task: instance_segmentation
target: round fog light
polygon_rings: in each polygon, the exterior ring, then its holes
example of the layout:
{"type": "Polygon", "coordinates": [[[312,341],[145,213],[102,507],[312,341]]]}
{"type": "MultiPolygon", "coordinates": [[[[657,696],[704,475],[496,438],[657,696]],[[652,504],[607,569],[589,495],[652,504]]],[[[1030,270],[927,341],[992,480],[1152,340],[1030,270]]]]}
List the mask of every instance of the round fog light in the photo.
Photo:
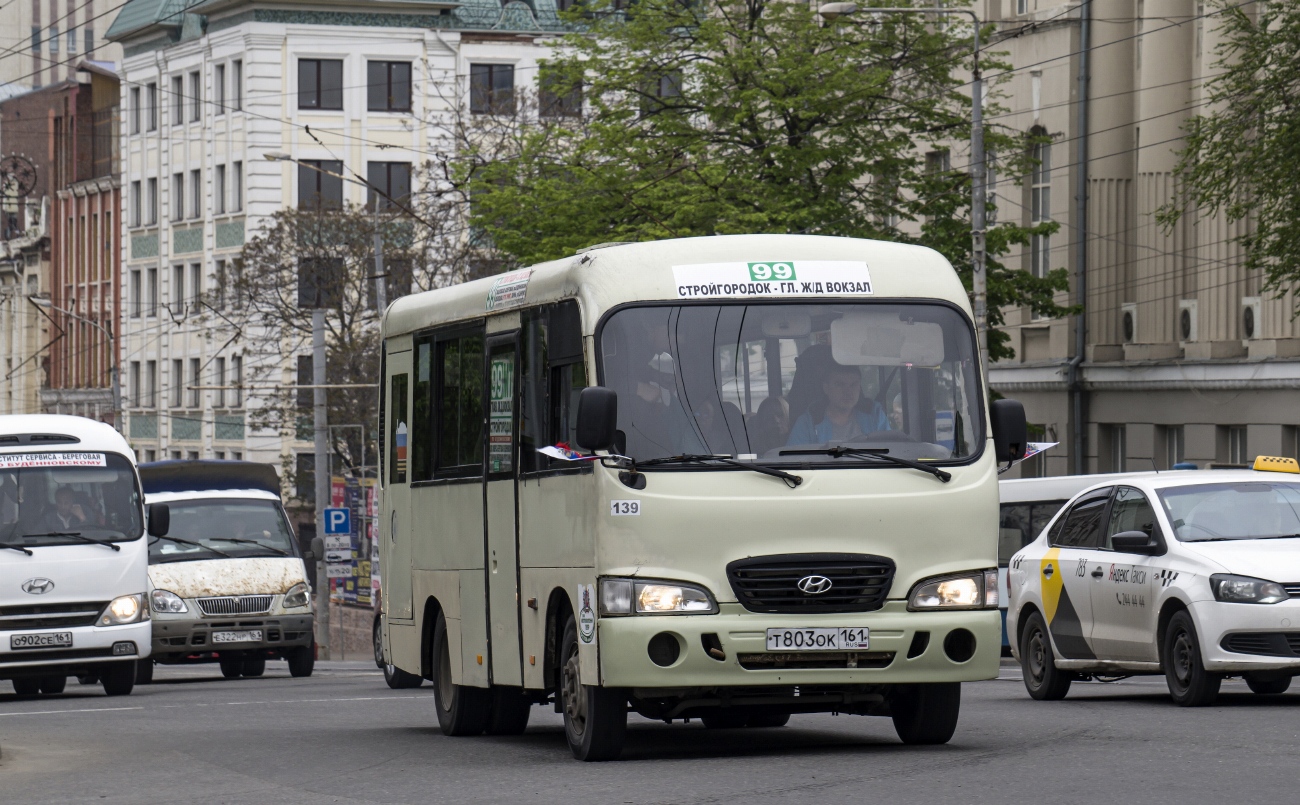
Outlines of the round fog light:
{"type": "Polygon", "coordinates": [[[974,655],[976,647],[976,639],[972,632],[959,628],[949,633],[944,640],[944,651],[950,660],[957,663],[963,663],[971,659],[974,655]]]}
{"type": "Polygon", "coordinates": [[[680,642],[674,634],[666,632],[661,632],[653,637],[648,644],[647,652],[652,662],[661,667],[667,667],[673,665],[679,658],[681,651],[680,642]]]}

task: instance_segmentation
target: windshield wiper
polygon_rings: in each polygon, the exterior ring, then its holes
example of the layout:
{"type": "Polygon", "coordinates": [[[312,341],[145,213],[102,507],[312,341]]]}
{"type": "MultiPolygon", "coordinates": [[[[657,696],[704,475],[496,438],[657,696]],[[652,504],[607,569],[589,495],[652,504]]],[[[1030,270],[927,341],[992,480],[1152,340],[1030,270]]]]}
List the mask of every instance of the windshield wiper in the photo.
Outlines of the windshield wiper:
{"type": "Polygon", "coordinates": [[[155,536],[154,541],[162,539],[181,544],[194,546],[211,552],[227,558],[233,558],[231,555],[219,550],[198,542],[172,536],[155,536]]]}
{"type": "Polygon", "coordinates": [[[255,545],[266,550],[272,551],[283,556],[289,556],[290,552],[260,542],[260,541],[241,538],[217,537],[211,537],[210,540],[255,545]]]}
{"type": "Polygon", "coordinates": [[[23,537],[69,537],[81,540],[83,542],[96,544],[111,548],[112,550],[120,552],[121,548],[120,546],[109,541],[100,540],[85,536],[78,532],[46,532],[48,533],[26,534],[23,537]]]}
{"type": "Polygon", "coordinates": [[[30,556],[34,554],[32,551],[25,547],[0,542],[0,548],[6,548],[17,551],[20,551],[30,556]]]}
{"type": "Polygon", "coordinates": [[[826,455],[837,458],[845,456],[857,458],[866,458],[877,459],[901,466],[920,470],[933,475],[945,484],[951,480],[951,474],[939,468],[922,462],[891,455],[884,448],[857,448],[842,446],[833,446],[828,448],[814,449],[780,450],[778,455],[826,455]]]}
{"type": "Polygon", "coordinates": [[[687,454],[635,462],[634,467],[658,466],[674,463],[705,463],[711,461],[717,461],[781,479],[785,481],[790,488],[795,488],[803,482],[803,477],[767,466],[743,462],[728,456],[705,454],[687,454]]]}

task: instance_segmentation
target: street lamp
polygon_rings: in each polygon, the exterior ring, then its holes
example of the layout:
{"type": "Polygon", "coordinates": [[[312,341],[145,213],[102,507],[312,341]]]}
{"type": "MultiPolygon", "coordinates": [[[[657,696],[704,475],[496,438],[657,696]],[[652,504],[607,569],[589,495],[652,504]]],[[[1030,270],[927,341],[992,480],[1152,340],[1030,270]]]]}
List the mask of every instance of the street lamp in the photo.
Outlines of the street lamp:
{"type": "Polygon", "coordinates": [[[94,320],[76,314],[68,310],[56,307],[49,298],[32,296],[27,298],[36,306],[60,313],[73,319],[89,324],[103,332],[108,339],[113,353],[112,365],[110,369],[111,377],[111,392],[114,421],[114,427],[121,431],[121,398],[117,342],[115,337],[110,330],[94,320]]]}
{"type": "Polygon", "coordinates": [[[870,14],[956,14],[969,16],[973,23],[972,115],[970,168],[972,183],[972,287],[974,299],[974,309],[981,374],[987,379],[987,290],[985,234],[986,218],[986,175],[982,106],[983,88],[979,59],[980,47],[980,20],[974,12],[965,9],[925,8],[888,8],[862,7],[852,2],[834,2],[821,5],[817,12],[828,21],[860,12],[870,14]]]}

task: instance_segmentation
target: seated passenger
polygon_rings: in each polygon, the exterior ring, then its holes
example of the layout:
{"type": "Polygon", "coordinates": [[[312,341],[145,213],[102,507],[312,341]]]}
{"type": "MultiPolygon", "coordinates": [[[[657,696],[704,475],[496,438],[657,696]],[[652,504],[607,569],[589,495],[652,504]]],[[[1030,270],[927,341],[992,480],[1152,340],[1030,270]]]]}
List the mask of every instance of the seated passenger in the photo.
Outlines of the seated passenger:
{"type": "Polygon", "coordinates": [[[789,404],[782,396],[769,396],[763,400],[750,422],[748,428],[753,452],[762,455],[768,451],[785,445],[790,429],[789,404]]]}
{"type": "Polygon", "coordinates": [[[860,371],[854,367],[837,364],[830,368],[822,384],[823,401],[798,417],[791,430],[786,445],[837,443],[850,442],[870,433],[890,430],[889,420],[881,406],[873,400],[870,413],[857,407],[862,395],[860,371]]]}

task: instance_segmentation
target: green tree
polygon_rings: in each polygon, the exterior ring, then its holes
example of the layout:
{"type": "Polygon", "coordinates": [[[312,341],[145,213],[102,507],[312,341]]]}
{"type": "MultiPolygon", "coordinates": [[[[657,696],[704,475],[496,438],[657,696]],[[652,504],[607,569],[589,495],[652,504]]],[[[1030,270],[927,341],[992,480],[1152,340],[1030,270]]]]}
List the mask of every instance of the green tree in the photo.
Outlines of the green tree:
{"type": "Polygon", "coordinates": [[[1215,51],[1217,59],[1204,86],[1208,112],[1192,118],[1186,126],[1187,138],[1175,169],[1181,179],[1184,196],[1160,210],[1159,220],[1169,228],[1192,208],[1224,215],[1229,222],[1249,221],[1248,231],[1235,239],[1243,247],[1246,268],[1264,270],[1267,290],[1280,293],[1300,277],[1300,187],[1295,180],[1300,171],[1300,4],[1293,2],[1226,4],[1216,18],[1225,39],[1215,51]]]}
{"type": "MultiPolygon", "coordinates": [[[[754,232],[805,233],[912,241],[932,246],[949,257],[970,287],[969,172],[928,168],[925,154],[970,141],[969,89],[956,74],[970,59],[969,27],[913,15],[849,18],[826,26],[807,4],[767,0],[641,0],[622,13],[608,0],[597,0],[572,13],[582,31],[569,36],[558,56],[543,66],[542,94],[531,108],[511,98],[511,115],[480,115],[468,131],[452,181],[470,187],[472,223],[501,251],[520,264],[555,258],[598,242],[754,232]],[[577,90],[585,97],[581,112],[556,101],[577,90]],[[904,234],[920,223],[920,237],[904,234]]],[[[1064,269],[1040,279],[1008,269],[995,259],[1028,238],[1031,231],[1009,222],[993,226],[988,234],[990,324],[999,325],[1003,306],[1028,305],[1042,315],[1061,315],[1052,295],[1067,286],[1064,269]]],[[[1002,168],[1010,175],[1024,174],[1028,159],[1023,138],[993,129],[986,135],[989,148],[1003,155],[1002,168]]],[[[995,359],[1013,355],[1005,335],[991,330],[990,354],[995,359]]],[[[999,65],[985,52],[985,70],[999,65]]]]}

